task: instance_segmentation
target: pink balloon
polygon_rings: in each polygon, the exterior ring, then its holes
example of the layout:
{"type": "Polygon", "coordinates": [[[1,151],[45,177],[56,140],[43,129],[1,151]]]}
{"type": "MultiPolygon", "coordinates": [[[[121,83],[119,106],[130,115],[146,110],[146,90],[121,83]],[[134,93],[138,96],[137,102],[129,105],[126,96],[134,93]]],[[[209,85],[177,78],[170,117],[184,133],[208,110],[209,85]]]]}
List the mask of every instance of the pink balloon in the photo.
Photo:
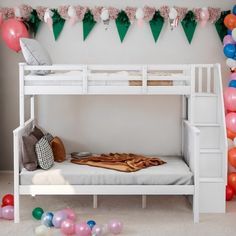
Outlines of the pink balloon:
{"type": "Polygon", "coordinates": [[[100,225],[95,225],[92,229],[92,234],[98,236],[102,236],[103,234],[103,227],[100,225]]]}
{"type": "Polygon", "coordinates": [[[123,228],[123,223],[121,221],[114,219],[110,221],[109,220],[108,227],[109,231],[113,234],[120,234],[122,232],[123,228]]]}
{"type": "Polygon", "coordinates": [[[14,218],[14,207],[12,206],[6,206],[2,208],[2,218],[9,220],[13,220],[14,218]]]}
{"type": "Polygon", "coordinates": [[[224,90],[224,98],[225,108],[229,111],[236,111],[236,88],[230,87],[229,87],[224,90]]]}
{"type": "Polygon", "coordinates": [[[75,225],[74,221],[70,220],[71,219],[68,219],[64,220],[61,224],[61,229],[60,229],[63,234],[66,235],[73,235],[75,232],[75,225]]]}
{"type": "Polygon", "coordinates": [[[234,80],[236,80],[236,73],[231,73],[230,78],[229,76],[229,81],[234,80]]]}
{"type": "Polygon", "coordinates": [[[61,211],[67,214],[67,218],[73,221],[76,221],[76,216],[75,212],[71,209],[70,208],[66,208],[61,211]]]}
{"type": "Polygon", "coordinates": [[[63,221],[67,219],[67,215],[66,213],[62,211],[60,211],[56,212],[53,216],[52,223],[53,224],[55,228],[60,228],[63,221]]]}
{"type": "Polygon", "coordinates": [[[226,117],[226,125],[227,129],[233,132],[236,132],[236,113],[232,112],[231,112],[227,114],[226,117]]]}
{"type": "Polygon", "coordinates": [[[91,236],[91,229],[86,222],[83,222],[76,224],[75,228],[75,232],[76,236],[91,236]]]}
{"type": "Polygon", "coordinates": [[[2,25],[3,21],[3,15],[1,11],[0,13],[0,27],[2,25]]]}
{"type": "Polygon", "coordinates": [[[16,52],[19,52],[21,49],[19,40],[23,37],[24,38],[29,38],[29,34],[26,27],[23,22],[20,21],[15,19],[9,19],[5,21],[4,21],[1,28],[1,34],[4,41],[8,47],[16,52]]]}
{"type": "Polygon", "coordinates": [[[232,35],[226,35],[223,40],[223,42],[224,46],[228,44],[236,44],[236,42],[233,40],[232,35]]]}

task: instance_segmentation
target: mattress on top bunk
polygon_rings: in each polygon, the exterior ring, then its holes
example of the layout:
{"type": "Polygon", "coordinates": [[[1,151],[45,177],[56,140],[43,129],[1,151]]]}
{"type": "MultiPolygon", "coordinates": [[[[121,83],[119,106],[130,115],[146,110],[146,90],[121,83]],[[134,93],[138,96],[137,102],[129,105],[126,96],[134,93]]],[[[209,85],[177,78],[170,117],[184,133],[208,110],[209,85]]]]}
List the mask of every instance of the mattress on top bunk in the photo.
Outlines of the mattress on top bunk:
{"type": "MultiPolygon", "coordinates": [[[[88,85],[93,86],[105,85],[126,86],[142,86],[142,72],[140,71],[93,71],[92,73],[88,73],[89,78],[88,85]]],[[[70,85],[72,80],[77,85],[82,85],[83,73],[82,71],[70,71],[66,72],[61,72],[51,73],[45,76],[41,76],[33,74],[25,75],[26,81],[26,85],[30,86],[31,85],[52,85],[58,83],[58,79],[62,79],[62,85],[67,85],[67,81],[70,85]]],[[[147,80],[147,86],[172,86],[185,85],[184,81],[180,80],[157,80],[153,79],[151,80],[147,80]]],[[[174,72],[149,71],[147,76],[159,76],[166,77],[182,75],[183,74],[178,72],[174,72]]]]}
{"type": "Polygon", "coordinates": [[[55,163],[51,169],[44,171],[46,170],[39,169],[35,171],[27,171],[26,169],[22,169],[20,176],[20,184],[23,185],[189,185],[193,184],[193,175],[189,168],[182,158],[177,156],[171,156],[167,157],[165,156],[160,158],[168,163],[158,166],[148,168],[135,172],[129,173],[121,172],[113,170],[82,165],[73,164],[68,160],[62,163],[55,163]]]}

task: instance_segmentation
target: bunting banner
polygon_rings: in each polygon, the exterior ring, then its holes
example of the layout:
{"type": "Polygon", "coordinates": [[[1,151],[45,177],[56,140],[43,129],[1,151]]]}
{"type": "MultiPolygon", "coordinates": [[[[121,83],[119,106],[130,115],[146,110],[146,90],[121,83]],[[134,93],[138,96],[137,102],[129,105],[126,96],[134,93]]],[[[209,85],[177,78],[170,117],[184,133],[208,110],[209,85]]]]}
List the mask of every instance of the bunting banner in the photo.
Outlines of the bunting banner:
{"type": "Polygon", "coordinates": [[[125,12],[126,11],[121,11],[118,15],[118,17],[116,19],[116,26],[118,31],[119,37],[121,42],[123,42],[124,39],[127,33],[131,23],[130,22],[128,17],[125,12]]]}
{"type": "Polygon", "coordinates": [[[83,21],[83,40],[85,41],[88,36],[92,30],[96,23],[96,20],[95,22],[94,17],[92,13],[90,12],[92,11],[88,11],[84,16],[83,21]]]}
{"type": "Polygon", "coordinates": [[[161,32],[162,28],[164,24],[164,18],[161,16],[159,11],[155,11],[155,13],[152,19],[149,23],[153,37],[155,42],[157,42],[158,39],[161,32]]]}

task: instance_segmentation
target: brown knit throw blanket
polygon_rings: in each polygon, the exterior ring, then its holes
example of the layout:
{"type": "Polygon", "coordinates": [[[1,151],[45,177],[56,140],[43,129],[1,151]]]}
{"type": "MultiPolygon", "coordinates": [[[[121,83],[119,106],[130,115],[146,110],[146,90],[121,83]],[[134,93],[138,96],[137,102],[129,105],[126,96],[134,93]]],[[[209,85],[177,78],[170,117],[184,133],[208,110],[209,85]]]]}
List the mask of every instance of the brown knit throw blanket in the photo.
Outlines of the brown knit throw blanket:
{"type": "Polygon", "coordinates": [[[86,165],[97,167],[105,168],[125,172],[134,172],[148,167],[161,165],[167,163],[156,157],[147,157],[130,153],[129,154],[125,153],[111,153],[109,154],[102,154],[98,156],[89,156],[85,158],[79,159],[72,158],[71,162],[75,164],[86,165]]]}

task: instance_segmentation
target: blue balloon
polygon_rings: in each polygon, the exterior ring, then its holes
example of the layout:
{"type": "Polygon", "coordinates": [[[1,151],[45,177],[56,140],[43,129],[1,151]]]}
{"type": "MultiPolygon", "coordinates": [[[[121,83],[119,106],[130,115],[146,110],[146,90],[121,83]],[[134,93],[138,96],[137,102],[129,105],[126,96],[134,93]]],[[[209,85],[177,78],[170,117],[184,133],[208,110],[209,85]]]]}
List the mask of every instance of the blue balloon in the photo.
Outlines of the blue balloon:
{"type": "Polygon", "coordinates": [[[224,53],[226,57],[230,58],[234,58],[236,53],[236,48],[234,44],[229,44],[225,45],[224,49],[224,53]]]}
{"type": "Polygon", "coordinates": [[[90,220],[88,221],[87,222],[87,223],[91,229],[96,225],[96,222],[94,220],[90,220]]]}
{"type": "Polygon", "coordinates": [[[232,10],[233,14],[236,15],[236,6],[235,4],[232,10]]]}
{"type": "Polygon", "coordinates": [[[232,30],[227,29],[227,33],[228,35],[232,35],[232,30]]]}
{"type": "Polygon", "coordinates": [[[52,218],[53,220],[53,213],[49,212],[45,212],[42,216],[41,220],[41,224],[42,224],[48,227],[53,227],[52,218]]]}
{"type": "Polygon", "coordinates": [[[236,80],[231,80],[229,83],[229,87],[233,87],[236,88],[236,80]]]}

